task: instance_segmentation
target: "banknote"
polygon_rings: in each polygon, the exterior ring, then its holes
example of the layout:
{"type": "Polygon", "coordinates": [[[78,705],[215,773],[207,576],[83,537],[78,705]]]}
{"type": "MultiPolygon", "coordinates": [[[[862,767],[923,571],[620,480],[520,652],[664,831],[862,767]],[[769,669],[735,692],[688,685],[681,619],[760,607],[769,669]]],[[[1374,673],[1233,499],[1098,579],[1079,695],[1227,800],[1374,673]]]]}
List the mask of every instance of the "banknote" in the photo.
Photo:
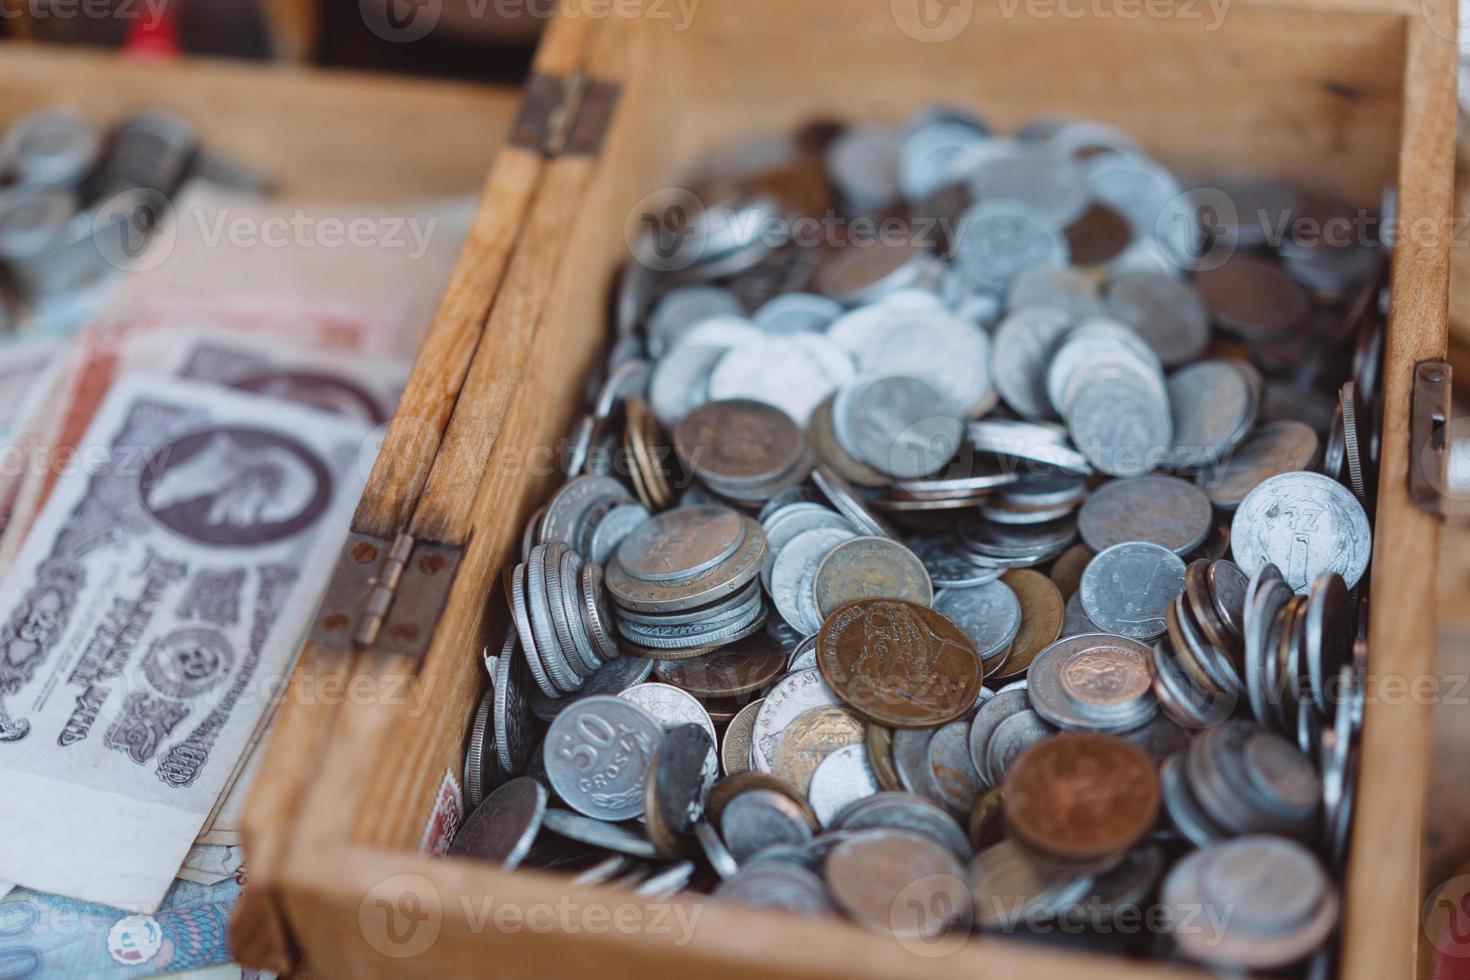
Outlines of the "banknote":
{"type": "Polygon", "coordinates": [[[30,418],[40,407],[46,395],[45,382],[58,371],[68,345],[64,338],[38,337],[0,343],[0,446],[8,446],[18,432],[24,430],[30,418]]]}
{"type": "Polygon", "coordinates": [[[244,866],[244,848],[237,845],[205,845],[196,843],[190,850],[177,873],[178,878],[202,884],[212,884],[241,873],[244,866]]]}
{"type": "Polygon", "coordinates": [[[0,786],[6,787],[0,850],[0,880],[133,911],[154,910],[212,812],[248,743],[286,683],[300,638],[339,549],[364,480],[359,456],[369,427],[363,422],[225,389],[169,379],[126,377],[114,384],[79,447],[78,463],[62,476],[16,561],[0,583],[0,786]]]}
{"type": "Polygon", "coordinates": [[[211,885],[180,881],[173,884],[153,914],[135,914],[107,906],[20,888],[0,901],[0,977],[33,980],[127,980],[230,962],[228,928],[230,915],[243,885],[233,876],[211,885]]]}

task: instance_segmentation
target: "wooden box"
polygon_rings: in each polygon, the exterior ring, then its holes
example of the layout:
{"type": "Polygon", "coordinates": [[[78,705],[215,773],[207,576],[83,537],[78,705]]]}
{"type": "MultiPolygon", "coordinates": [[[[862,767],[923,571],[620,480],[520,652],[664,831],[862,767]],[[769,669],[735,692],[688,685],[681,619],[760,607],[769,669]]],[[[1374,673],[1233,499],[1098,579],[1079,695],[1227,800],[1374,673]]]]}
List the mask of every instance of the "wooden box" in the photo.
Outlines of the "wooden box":
{"type": "MultiPolygon", "coordinates": [[[[935,100],[970,105],[1003,131],[1044,113],[1117,123],[1181,173],[1281,175],[1376,211],[1384,185],[1397,183],[1401,227],[1393,264],[1384,443],[1374,566],[1371,669],[1375,679],[1431,674],[1438,521],[1409,503],[1410,404],[1415,362],[1445,355],[1456,52],[1440,0],[1240,0],[1215,21],[1199,6],[1098,3],[1064,5],[986,0],[704,0],[685,23],[665,4],[638,4],[644,15],[592,1],[562,5],[544,40],[524,114],[489,178],[479,221],[462,256],[358,515],[346,561],[372,566],[357,584],[387,614],[370,647],[348,641],[361,623],[339,616],[304,650],[246,819],[250,886],[232,929],[239,956],[251,964],[338,976],[832,977],[1139,977],[1196,975],[1189,968],[1096,958],[984,936],[946,957],[924,958],[855,928],[702,902],[691,938],[622,892],[572,886],[558,875],[421,856],[418,848],[447,772],[459,775],[472,706],[485,681],[480,653],[506,629],[499,574],[518,552],[524,520],[558,482],[554,453],[577,412],[587,370],[601,357],[610,282],[628,252],[625,225],[641,197],[676,183],[706,153],[820,118],[896,120],[935,100]],[[624,928],[556,915],[559,908],[625,910],[624,928]],[[611,107],[605,141],[589,138],[611,107]]],[[[1420,907],[1419,854],[1430,706],[1417,698],[1381,698],[1368,704],[1351,876],[1346,885],[1343,975],[1359,980],[1407,976],[1413,968],[1420,907]]]]}

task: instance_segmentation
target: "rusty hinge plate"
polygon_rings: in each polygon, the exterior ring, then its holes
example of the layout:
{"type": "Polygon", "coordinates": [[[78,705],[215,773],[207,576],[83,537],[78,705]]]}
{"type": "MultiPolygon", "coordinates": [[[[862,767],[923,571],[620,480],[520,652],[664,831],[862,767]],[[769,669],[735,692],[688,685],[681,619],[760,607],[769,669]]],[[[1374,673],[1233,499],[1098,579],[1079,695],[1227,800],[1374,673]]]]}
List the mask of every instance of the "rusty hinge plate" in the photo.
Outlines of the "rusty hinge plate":
{"type": "Polygon", "coordinates": [[[377,535],[354,532],[349,535],[312,626],[310,639],[315,645],[357,649],[377,648],[392,652],[422,655],[426,650],[459,564],[460,548],[416,540],[404,533],[391,540],[377,535]]]}
{"type": "Polygon", "coordinates": [[[1429,360],[1416,365],[1410,415],[1410,443],[1409,492],[1412,502],[1421,509],[1436,516],[1444,516],[1448,485],[1449,445],[1446,438],[1446,430],[1450,412],[1452,371],[1449,364],[1442,360],[1429,360]]]}
{"type": "Polygon", "coordinates": [[[553,157],[568,155],[595,156],[600,152],[616,106],[620,88],[617,84],[590,79],[583,75],[561,76],[538,73],[529,78],[524,89],[520,108],[509,137],[510,145],[553,157]]]}

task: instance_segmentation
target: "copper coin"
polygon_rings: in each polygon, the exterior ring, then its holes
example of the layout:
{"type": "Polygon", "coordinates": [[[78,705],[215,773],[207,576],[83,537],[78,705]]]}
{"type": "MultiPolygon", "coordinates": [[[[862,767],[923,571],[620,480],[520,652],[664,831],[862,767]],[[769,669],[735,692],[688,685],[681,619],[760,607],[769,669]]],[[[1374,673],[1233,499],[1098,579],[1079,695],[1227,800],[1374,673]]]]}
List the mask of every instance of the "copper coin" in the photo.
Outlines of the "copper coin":
{"type": "Polygon", "coordinates": [[[1071,546],[1056,559],[1050,571],[1050,576],[1060,592],[1064,602],[1070,599],[1078,590],[1083,572],[1096,553],[1080,542],[1071,546]]]}
{"type": "Polygon", "coordinates": [[[684,417],[675,429],[675,447],[680,457],[693,472],[715,483],[735,484],[759,484],[776,478],[799,465],[806,449],[802,431],[785,412],[771,405],[749,399],[731,399],[705,403],[684,417]]]}
{"type": "Polygon", "coordinates": [[[1100,203],[1093,203],[1078,219],[1065,229],[1070,258],[1073,265],[1080,268],[1102,265],[1117,257],[1133,241],[1133,230],[1126,218],[1115,209],[1100,203]]]}
{"type": "Polygon", "coordinates": [[[1278,338],[1302,324],[1312,312],[1306,294],[1277,264],[1245,254],[1237,253],[1218,266],[1195,274],[1194,284],[1209,309],[1213,321],[1223,329],[1248,341],[1258,341],[1278,338]]]}
{"type": "Polygon", "coordinates": [[[944,616],[927,607],[902,600],[882,598],[857,600],[835,610],[818,633],[817,660],[824,678],[837,696],[867,720],[897,728],[935,727],[957,719],[975,705],[983,679],[983,669],[979,653],[966,633],[944,616]]]}
{"type": "Polygon", "coordinates": [[[1010,655],[1002,667],[988,679],[992,684],[1017,678],[1025,674],[1035,656],[1060,637],[1065,619],[1065,603],[1059,589],[1052,579],[1031,569],[1015,569],[1004,574],[1001,580],[1012,589],[1021,603],[1021,623],[1019,631],[1012,643],[1010,655]]]}
{"type": "Polygon", "coordinates": [[[932,940],[944,932],[952,922],[968,919],[971,901],[963,867],[949,850],[927,835],[896,829],[883,828],[860,831],[843,840],[829,854],[825,864],[826,880],[833,899],[856,923],[874,932],[906,938],[932,940]]]}
{"type": "Polygon", "coordinates": [[[722,767],[726,776],[732,776],[750,769],[750,748],[755,720],[764,699],[752,702],[741,709],[730,721],[723,735],[720,751],[722,767]]]}
{"type": "Polygon", "coordinates": [[[864,737],[864,723],[846,708],[829,706],[808,710],[797,717],[786,729],[779,744],[771,773],[792,783],[805,797],[810,786],[812,775],[823,760],[840,748],[861,743],[864,737]]]}
{"type": "Polygon", "coordinates": [[[784,673],[787,658],[777,639],[762,629],[734,643],[698,657],[675,661],[661,661],[655,667],[660,679],[703,699],[730,698],[762,689],[784,673]]]}
{"type": "Polygon", "coordinates": [[[1156,766],[1144,751],[1121,737],[1093,734],[1061,734],[1031,746],[1011,765],[1003,785],[1003,808],[1009,832],[1025,845],[1042,854],[1067,863],[1090,864],[1121,856],[1148,833],[1155,821],[1162,796],[1156,766]]]}

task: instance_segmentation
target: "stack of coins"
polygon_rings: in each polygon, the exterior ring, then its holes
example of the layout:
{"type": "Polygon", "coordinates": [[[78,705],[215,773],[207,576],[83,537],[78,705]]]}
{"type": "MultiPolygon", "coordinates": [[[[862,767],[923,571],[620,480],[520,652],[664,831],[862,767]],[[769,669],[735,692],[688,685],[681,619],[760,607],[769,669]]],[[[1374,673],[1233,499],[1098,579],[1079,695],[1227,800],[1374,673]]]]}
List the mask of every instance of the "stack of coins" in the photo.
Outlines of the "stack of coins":
{"type": "Polygon", "coordinates": [[[757,577],[766,551],[765,535],[759,523],[728,508],[715,506],[684,507],[654,516],[623,539],[606,571],[606,584],[616,608],[617,630],[637,654],[652,659],[680,659],[704,654],[753,634],[762,627],[768,614],[757,577]]]}
{"type": "MultiPolygon", "coordinates": [[[[508,581],[515,631],[491,663],[495,696],[479,703],[470,731],[477,795],[517,832],[487,858],[578,870],[579,878],[659,894],[684,889],[803,915],[834,915],[899,938],[969,929],[1016,932],[1061,920],[1128,949],[1245,968],[1284,968],[1318,951],[1336,916],[1335,886],[1350,835],[1363,696],[1362,614],[1372,530],[1363,504],[1376,462],[1367,420],[1380,393],[1379,265],[1351,256],[1271,248],[1250,220],[1203,228],[1186,219],[1215,192],[1190,191],[1120,132],[1092,124],[1041,123],[1007,139],[953,110],[933,110],[900,131],[855,126],[770,174],[700,183],[703,208],[683,214],[708,240],[670,256],[637,246],[616,302],[617,333],[600,391],[575,430],[567,481],[526,530],[524,573],[508,581]],[[825,180],[838,206],[949,218],[954,234],[943,246],[884,239],[817,252],[753,226],[816,206],[825,180]],[[1174,918],[1176,935],[1138,943],[1090,926],[1152,901],[1164,884],[1166,913],[1190,895],[1239,900],[1247,916],[1209,951],[1174,918]],[[1278,853],[1294,879],[1266,889],[1256,861],[1278,853]],[[547,790],[543,817],[514,777],[525,773],[547,790]]],[[[1279,226],[1305,205],[1277,184],[1235,187],[1279,226]]]]}

